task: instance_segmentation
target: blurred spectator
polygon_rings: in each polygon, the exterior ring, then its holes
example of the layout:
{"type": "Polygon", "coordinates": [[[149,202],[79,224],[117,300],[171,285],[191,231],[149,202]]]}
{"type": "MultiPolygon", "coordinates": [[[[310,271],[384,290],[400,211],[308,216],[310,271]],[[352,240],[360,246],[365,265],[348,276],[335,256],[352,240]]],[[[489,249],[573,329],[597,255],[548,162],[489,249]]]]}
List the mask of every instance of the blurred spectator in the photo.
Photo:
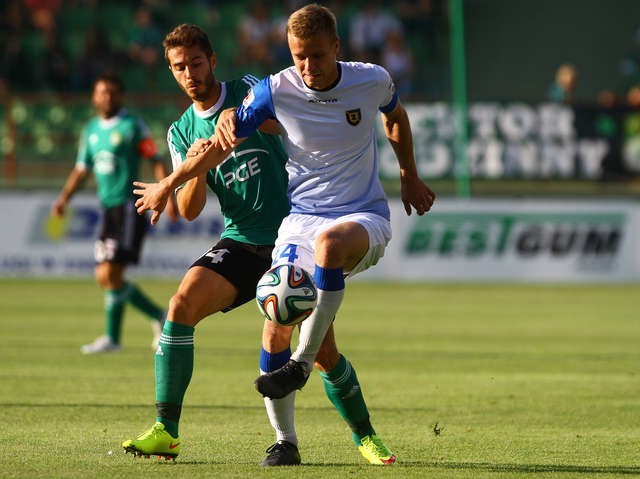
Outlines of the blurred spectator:
{"type": "Polygon", "coordinates": [[[76,68],[73,74],[72,86],[75,90],[84,91],[91,89],[97,77],[104,72],[111,72],[116,71],[126,62],[126,53],[114,50],[111,46],[104,30],[98,26],[86,30],[85,38],[83,43],[84,47],[80,57],[76,63],[76,68]]]}
{"type": "Polygon", "coordinates": [[[421,39],[420,45],[422,57],[428,56],[433,62],[440,54],[441,45],[438,42],[438,29],[442,27],[442,22],[445,18],[446,0],[402,0],[394,4],[399,19],[403,25],[408,39],[413,37],[421,39]]]}
{"type": "Polygon", "coordinates": [[[163,36],[159,27],[154,20],[151,10],[141,5],[135,12],[135,23],[129,34],[129,45],[128,50],[129,58],[135,63],[139,63],[146,67],[152,68],[158,65],[161,57],[160,52],[160,47],[162,42],[163,36]]]}
{"type": "Polygon", "coordinates": [[[571,64],[567,63],[559,66],[556,72],[554,82],[551,84],[548,95],[549,100],[556,102],[568,104],[572,104],[575,99],[575,89],[578,73],[576,67],[571,64]]]}
{"type": "Polygon", "coordinates": [[[11,33],[20,32],[27,28],[29,21],[27,20],[28,14],[21,0],[10,0],[5,2],[0,2],[3,7],[0,11],[0,40],[3,40],[5,36],[8,37],[11,33]]]}
{"type": "Polygon", "coordinates": [[[412,91],[413,57],[411,50],[407,47],[403,33],[401,31],[393,30],[388,35],[381,54],[381,65],[388,70],[396,85],[399,97],[403,101],[407,100],[412,91]]]}
{"type": "Polygon", "coordinates": [[[597,100],[597,104],[605,108],[622,107],[628,106],[633,103],[634,91],[634,87],[640,84],[640,27],[635,30],[633,37],[633,47],[631,51],[619,64],[619,70],[621,77],[616,83],[614,87],[608,88],[598,93],[597,100]]]}
{"type": "Polygon", "coordinates": [[[33,85],[26,85],[20,80],[24,76],[27,83],[34,82],[33,66],[24,47],[23,34],[27,27],[27,12],[21,0],[11,0],[5,3],[1,3],[0,16],[0,81],[5,88],[20,89],[33,85]]]}
{"type": "Polygon", "coordinates": [[[620,71],[623,77],[624,84],[623,87],[625,91],[637,84],[640,80],[640,27],[636,29],[633,38],[633,47],[631,52],[620,63],[620,71]]]}
{"type": "Polygon", "coordinates": [[[38,86],[38,77],[33,59],[24,46],[23,35],[21,32],[12,32],[3,40],[2,49],[0,52],[0,77],[5,85],[9,86],[12,91],[22,91],[34,89],[38,86]]]}
{"type": "Polygon", "coordinates": [[[606,89],[600,92],[597,97],[597,104],[605,108],[612,108],[618,105],[618,98],[615,93],[611,90],[606,89]]]}
{"type": "Polygon", "coordinates": [[[403,30],[401,22],[394,16],[383,9],[381,0],[370,0],[364,5],[363,10],[354,15],[351,23],[349,44],[351,49],[352,54],[356,60],[375,63],[380,63],[380,56],[382,48],[387,37],[390,32],[403,30]]]}
{"type": "Polygon", "coordinates": [[[56,17],[62,6],[62,0],[23,0],[29,10],[31,15],[31,21],[34,27],[44,32],[56,27],[56,17]]]}
{"type": "Polygon", "coordinates": [[[332,0],[326,3],[327,7],[334,12],[337,20],[337,30],[340,41],[340,46],[339,59],[352,58],[355,56],[351,54],[349,45],[351,22],[352,24],[352,18],[345,8],[346,0],[332,0]]]}
{"type": "Polygon", "coordinates": [[[274,57],[272,49],[272,41],[274,37],[274,27],[270,18],[266,4],[262,1],[258,0],[251,3],[248,14],[241,17],[238,24],[238,38],[239,44],[237,60],[238,65],[244,67],[248,66],[252,67],[256,67],[260,70],[260,74],[271,72],[274,62],[274,57]]]}
{"type": "Polygon", "coordinates": [[[44,86],[62,93],[67,92],[71,86],[71,59],[62,42],[61,36],[57,28],[51,28],[45,32],[45,47],[42,62],[43,73],[42,73],[44,86]]]}
{"type": "Polygon", "coordinates": [[[628,90],[626,94],[626,99],[627,105],[633,108],[640,108],[640,83],[635,85],[631,86],[628,90]]]}
{"type": "Polygon", "coordinates": [[[271,53],[274,63],[274,70],[279,70],[290,66],[292,61],[290,52],[288,46],[286,31],[287,24],[289,15],[303,6],[306,2],[303,0],[289,0],[283,3],[285,8],[280,15],[271,21],[271,53]]]}
{"type": "Polygon", "coordinates": [[[395,9],[400,20],[403,24],[408,34],[412,35],[415,34],[420,35],[429,41],[433,40],[435,28],[435,21],[436,11],[442,2],[433,0],[401,0],[395,4],[395,9]]]}

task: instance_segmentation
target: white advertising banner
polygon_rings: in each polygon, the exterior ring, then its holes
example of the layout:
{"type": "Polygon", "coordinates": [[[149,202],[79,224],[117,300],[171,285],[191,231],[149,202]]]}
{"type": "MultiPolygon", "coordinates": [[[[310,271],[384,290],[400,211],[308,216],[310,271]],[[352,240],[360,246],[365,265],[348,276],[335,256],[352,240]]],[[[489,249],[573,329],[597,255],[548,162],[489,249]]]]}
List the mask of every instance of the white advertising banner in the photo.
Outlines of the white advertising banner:
{"type": "MultiPolygon", "coordinates": [[[[391,200],[393,238],[379,264],[355,278],[378,280],[434,281],[606,282],[640,281],[640,203],[628,201],[528,200],[512,199],[463,201],[451,199],[438,199],[432,211],[421,217],[414,214],[406,216],[401,201],[391,200]]],[[[51,193],[2,193],[0,197],[1,236],[0,241],[0,276],[30,276],[87,277],[93,274],[93,240],[98,232],[101,210],[94,195],[87,193],[75,195],[65,220],[53,220],[49,213],[55,195],[51,193]]],[[[172,224],[164,216],[156,227],[151,227],[144,248],[141,264],[131,270],[131,275],[180,278],[193,261],[216,241],[224,225],[216,199],[212,197],[199,218],[195,222],[180,221],[172,224]]]]}
{"type": "Polygon", "coordinates": [[[639,202],[501,199],[497,200],[442,200],[438,199],[430,213],[420,217],[414,214],[407,216],[400,201],[392,201],[392,215],[393,237],[383,259],[371,272],[367,272],[368,277],[410,280],[558,282],[620,282],[640,280],[640,229],[639,202]]]}
{"type": "MultiPolygon", "coordinates": [[[[74,196],[63,221],[50,217],[50,209],[57,195],[44,193],[0,194],[0,215],[2,219],[2,233],[0,241],[0,276],[91,276],[95,265],[93,249],[94,240],[98,235],[102,211],[95,194],[81,193],[74,196]]],[[[213,199],[207,203],[202,214],[193,223],[182,219],[173,224],[163,216],[157,226],[149,227],[140,264],[130,269],[132,275],[181,277],[189,266],[216,241],[224,225],[217,201],[213,199]]]]}

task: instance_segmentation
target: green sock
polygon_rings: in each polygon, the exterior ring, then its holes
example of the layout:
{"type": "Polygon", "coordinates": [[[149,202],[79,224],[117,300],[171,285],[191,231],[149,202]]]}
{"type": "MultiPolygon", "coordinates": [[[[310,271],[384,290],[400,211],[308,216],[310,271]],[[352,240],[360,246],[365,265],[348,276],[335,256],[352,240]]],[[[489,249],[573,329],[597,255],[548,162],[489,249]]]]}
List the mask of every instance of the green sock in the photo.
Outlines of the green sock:
{"type": "Polygon", "coordinates": [[[127,290],[127,300],[137,309],[151,318],[160,320],[164,311],[158,306],[146,295],[139,289],[135,283],[128,282],[124,285],[127,290]]]}
{"type": "Polygon", "coordinates": [[[124,295],[126,287],[119,290],[107,290],[104,294],[105,318],[106,323],[105,328],[107,336],[116,344],[120,343],[122,320],[124,313],[124,308],[126,303],[125,294],[124,295]]]}
{"type": "Polygon", "coordinates": [[[376,434],[370,422],[368,410],[362,394],[355,370],[350,363],[344,356],[340,355],[339,361],[335,368],[327,373],[321,373],[322,378],[327,396],[343,418],[347,422],[353,433],[353,438],[355,443],[360,445],[360,439],[368,435],[376,434]]]}
{"type": "Polygon", "coordinates": [[[156,397],[157,420],[165,425],[165,429],[174,437],[178,437],[178,427],[183,399],[192,375],[194,360],[194,332],[195,328],[169,321],[165,321],[158,348],[155,357],[156,397]]]}

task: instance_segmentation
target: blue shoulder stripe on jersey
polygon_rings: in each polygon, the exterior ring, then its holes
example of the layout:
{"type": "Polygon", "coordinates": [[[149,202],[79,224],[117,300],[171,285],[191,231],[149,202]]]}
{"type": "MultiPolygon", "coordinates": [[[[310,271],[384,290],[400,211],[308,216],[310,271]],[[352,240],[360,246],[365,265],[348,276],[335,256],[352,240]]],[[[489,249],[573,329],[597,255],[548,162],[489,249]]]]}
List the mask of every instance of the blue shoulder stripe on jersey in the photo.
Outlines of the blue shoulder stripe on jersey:
{"type": "Polygon", "coordinates": [[[246,84],[250,87],[252,87],[257,83],[259,82],[259,79],[255,76],[251,74],[247,74],[242,77],[242,82],[246,84]]]}
{"type": "Polygon", "coordinates": [[[275,113],[271,94],[269,77],[265,77],[253,86],[243,104],[237,108],[236,127],[236,136],[239,138],[244,138],[249,136],[254,133],[257,129],[266,119],[275,118],[275,113]]]}
{"type": "Polygon", "coordinates": [[[387,105],[380,107],[379,106],[379,111],[386,114],[387,113],[391,112],[396,106],[398,102],[398,97],[397,90],[394,90],[394,94],[391,100],[387,105]]]}

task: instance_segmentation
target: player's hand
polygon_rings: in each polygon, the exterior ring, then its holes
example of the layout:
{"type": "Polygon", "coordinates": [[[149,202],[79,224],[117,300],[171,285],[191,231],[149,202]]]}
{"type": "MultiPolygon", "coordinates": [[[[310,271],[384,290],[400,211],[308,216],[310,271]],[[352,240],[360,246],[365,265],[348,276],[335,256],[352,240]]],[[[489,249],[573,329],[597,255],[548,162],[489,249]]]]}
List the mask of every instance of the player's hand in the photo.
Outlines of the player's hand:
{"type": "Polygon", "coordinates": [[[413,207],[418,215],[423,215],[430,210],[435,200],[435,193],[417,176],[410,176],[408,177],[401,177],[401,193],[402,201],[406,212],[410,217],[413,207]]]}
{"type": "Polygon", "coordinates": [[[136,188],[132,191],[135,195],[140,196],[135,203],[138,214],[142,214],[146,211],[152,210],[154,212],[151,219],[151,225],[157,224],[161,214],[165,208],[171,191],[163,180],[157,183],[147,183],[136,181],[132,182],[136,188]]]}
{"type": "Polygon", "coordinates": [[[236,128],[236,112],[235,108],[229,108],[222,111],[216,124],[215,135],[216,138],[223,150],[234,149],[239,143],[235,134],[236,128]]]}
{"type": "Polygon", "coordinates": [[[58,198],[54,203],[52,206],[51,213],[54,217],[60,218],[63,217],[66,211],[66,201],[62,198],[58,198]]]}
{"type": "Polygon", "coordinates": [[[187,157],[194,157],[202,153],[208,149],[212,144],[212,140],[200,138],[196,140],[190,147],[187,152],[187,157]]]}

